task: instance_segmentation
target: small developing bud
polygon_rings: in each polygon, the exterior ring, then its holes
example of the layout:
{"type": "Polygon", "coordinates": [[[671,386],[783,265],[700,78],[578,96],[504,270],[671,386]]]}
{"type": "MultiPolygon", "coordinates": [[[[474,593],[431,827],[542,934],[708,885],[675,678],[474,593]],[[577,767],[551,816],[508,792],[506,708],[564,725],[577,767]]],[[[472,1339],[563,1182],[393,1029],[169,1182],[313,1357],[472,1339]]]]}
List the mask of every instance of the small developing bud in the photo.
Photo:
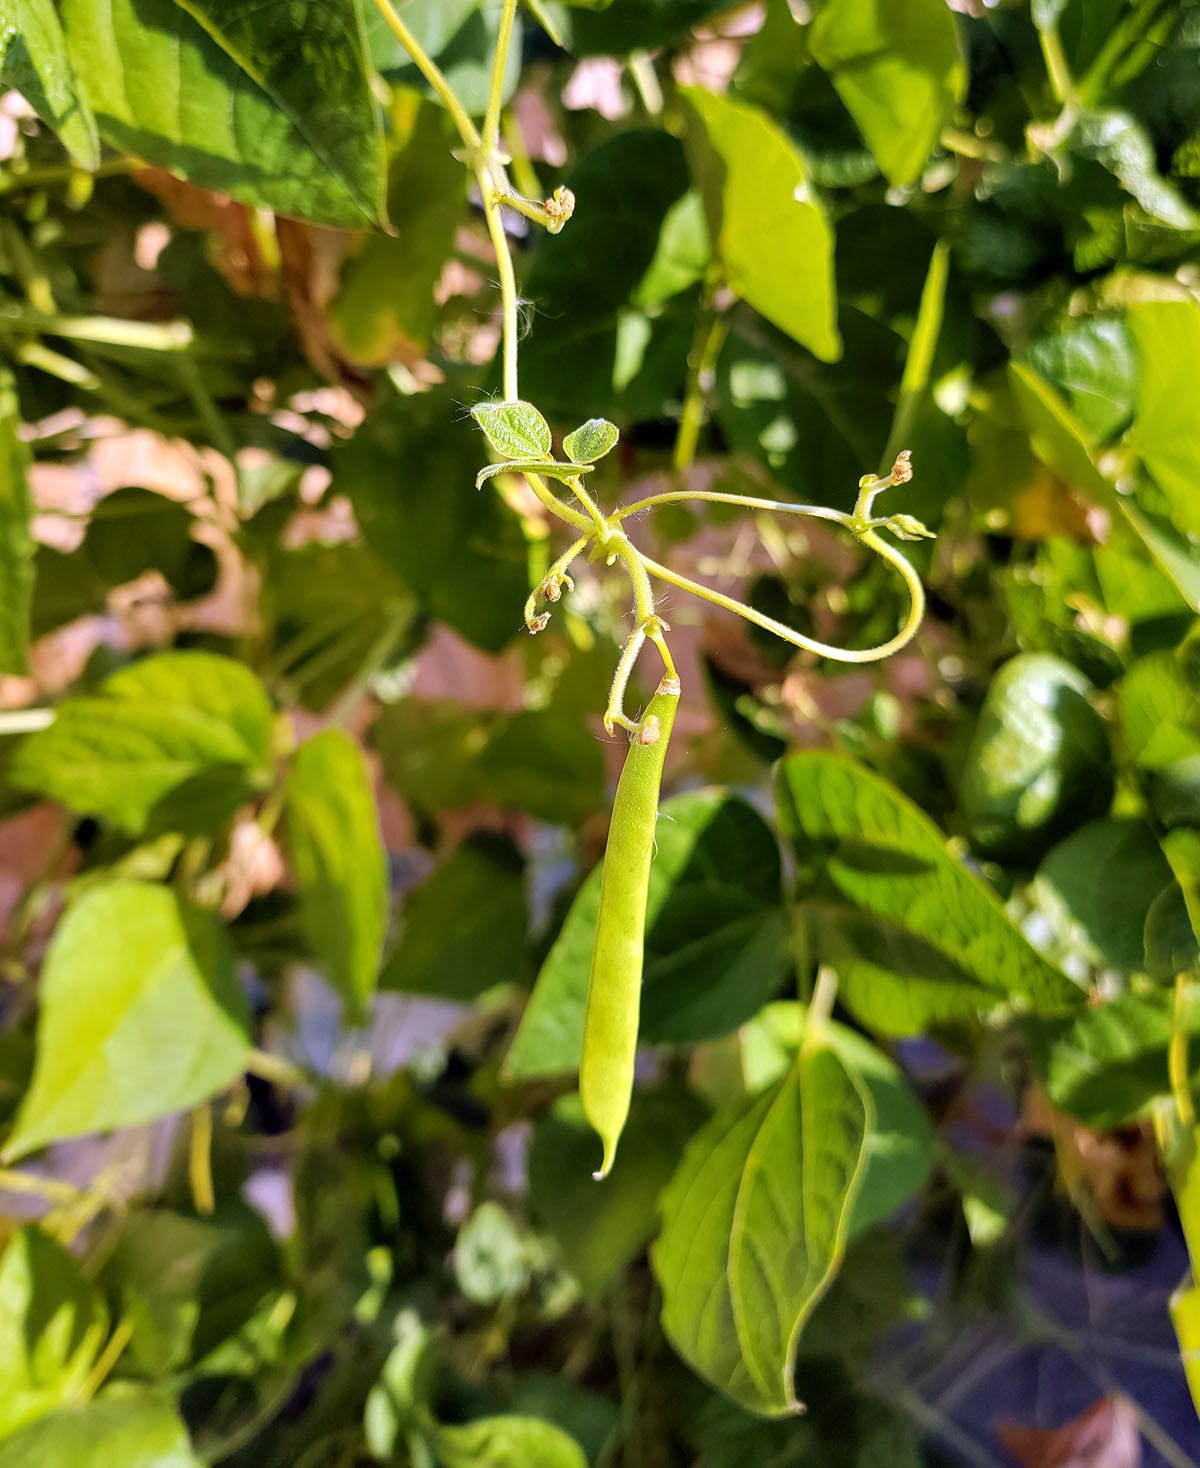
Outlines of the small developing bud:
{"type": "Polygon", "coordinates": [[[656,743],[660,736],[660,722],[657,716],[650,715],[642,724],[637,732],[637,741],[642,746],[650,746],[656,743]]]}
{"type": "Polygon", "coordinates": [[[556,603],[560,600],[563,590],[573,591],[575,586],[574,580],[567,573],[559,571],[548,575],[539,588],[539,592],[550,602],[556,603]]]}
{"type": "Polygon", "coordinates": [[[935,538],[935,534],[931,531],[921,522],[914,517],[906,514],[898,514],[890,517],[884,522],[884,526],[899,538],[904,540],[913,541],[923,538],[935,538]]]}
{"type": "Polygon", "coordinates": [[[530,634],[534,635],[544,630],[550,621],[550,612],[544,612],[527,623],[530,634]]]}
{"type": "Polygon", "coordinates": [[[558,234],[573,215],[576,201],[574,194],[570,189],[561,186],[556,188],[552,196],[544,201],[544,209],[549,221],[547,227],[551,234],[558,234]]]}
{"type": "Polygon", "coordinates": [[[903,450],[897,456],[890,474],[890,480],[893,485],[900,485],[910,482],[913,476],[911,461],[911,450],[903,450]]]}
{"type": "Polygon", "coordinates": [[[664,674],[656,690],[658,694],[668,696],[678,696],[681,692],[681,683],[678,677],[664,674]]]}

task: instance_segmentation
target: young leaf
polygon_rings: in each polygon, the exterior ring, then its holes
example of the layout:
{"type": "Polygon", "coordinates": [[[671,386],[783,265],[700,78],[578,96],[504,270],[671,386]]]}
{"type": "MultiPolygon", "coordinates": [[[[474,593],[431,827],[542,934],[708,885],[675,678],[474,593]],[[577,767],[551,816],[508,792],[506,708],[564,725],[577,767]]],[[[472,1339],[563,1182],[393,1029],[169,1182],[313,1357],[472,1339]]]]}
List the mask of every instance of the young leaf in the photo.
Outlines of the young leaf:
{"type": "Polygon", "coordinates": [[[775,1088],[720,1112],[692,1141],[662,1199],[663,1229],[651,1256],[663,1293],[663,1325],[668,1337],[692,1367],[751,1413],[779,1417],[799,1409],[792,1376],[802,1326],[839,1266],[874,1124],[870,1093],[834,1050],[824,1042],[802,1046],[795,1065],[775,1088]]]}
{"type": "Polygon", "coordinates": [[[297,0],[292,5],[226,6],[206,0],[64,0],[61,11],[71,57],[106,142],[206,188],[223,191],[249,205],[332,226],[361,228],[379,225],[384,217],[384,170],[380,123],[371,93],[357,5],[351,0],[297,0]]]}
{"type": "Polygon", "coordinates": [[[493,448],[505,459],[515,461],[543,461],[548,459],[552,448],[552,436],[550,428],[543,416],[532,404],[522,401],[479,404],[470,411],[493,448]]]}
{"type": "Polygon", "coordinates": [[[12,761],[8,776],[14,786],[58,801],[76,813],[96,816],[136,836],[144,831],[160,801],[200,778],[213,777],[204,789],[209,800],[222,791],[219,820],[228,813],[226,806],[247,798],[269,775],[274,714],[262,684],[247,667],[231,659],[195,650],[154,655],[109,676],[94,696],[72,699],[58,706],[53,724],[24,741],[12,761]]]}
{"type": "Polygon", "coordinates": [[[102,1299],[84,1277],[72,1256],[39,1228],[31,1226],[17,1232],[0,1257],[0,1358],[4,1372],[4,1391],[0,1399],[0,1438],[54,1409],[83,1399],[84,1387],[107,1332],[108,1315],[102,1299]]]}
{"type": "MultiPolygon", "coordinates": [[[[751,1016],[774,993],[787,971],[786,937],[779,905],[779,855],[775,840],[762,818],[746,803],[719,789],[689,793],[664,802],[656,833],[657,851],[651,867],[646,926],[646,959],[642,995],[642,1035],[647,1042],[686,1044],[727,1033],[751,1016]]],[[[541,972],[504,1067],[512,1080],[558,1075],[577,1069],[581,1052],[590,958],[599,907],[601,870],[597,866],[581,887],[541,972]]]]}
{"type": "Polygon", "coordinates": [[[499,474],[508,473],[523,473],[536,474],[562,482],[567,483],[592,470],[592,464],[561,463],[556,461],[518,460],[490,464],[476,474],[476,490],[480,489],[485,482],[499,474]]]}
{"type": "Polygon", "coordinates": [[[9,11],[10,22],[0,34],[0,89],[16,88],[39,116],[57,133],[62,144],[81,168],[94,171],[100,160],[99,141],[95,119],[78,86],[68,53],[59,15],[52,0],[13,0],[14,9],[9,11]]]}
{"type": "Polygon", "coordinates": [[[604,418],[593,418],[583,424],[565,438],[563,448],[568,458],[576,465],[590,465],[608,454],[618,442],[620,432],[614,424],[604,418]]]}
{"type": "Polygon", "coordinates": [[[704,136],[691,138],[692,169],[699,176],[716,242],[716,250],[731,288],[765,318],[828,363],[839,358],[843,349],[837,326],[833,268],[833,236],[820,205],[808,195],[804,161],[785,132],[759,109],[701,88],[683,88],[682,92],[699,119],[704,136]]]}
{"type": "Polygon", "coordinates": [[[0,369],[0,588],[0,673],[23,674],[30,635],[30,616],[34,571],[34,544],[30,530],[32,504],[27,477],[29,453],[18,436],[18,404],[14,381],[10,372],[0,369]]]}
{"type": "Polygon", "coordinates": [[[248,1003],[239,984],[224,930],[212,915],[186,906],[172,890],[138,881],[118,880],[90,889],[66,910],[50,943],[39,986],[40,1013],[34,1074],[4,1152],[7,1158],[20,1157],[52,1141],[150,1121],[205,1101],[229,1085],[241,1071],[250,1048],[248,1003]]]}
{"type": "Polygon", "coordinates": [[[375,989],[387,919],[388,895],[386,857],[381,844],[377,809],[370,777],[359,747],[341,730],[330,727],[302,745],[291,765],[286,788],[287,844],[299,885],[300,912],[309,940],[331,981],[355,1014],[361,1014],[375,989]]]}
{"type": "Polygon", "coordinates": [[[169,1397],[143,1386],[120,1383],[107,1388],[100,1396],[84,1405],[54,1411],[0,1441],[0,1468],[108,1468],[202,1468],[201,1460],[192,1453],[188,1433],[169,1397]]]}
{"type": "Polygon", "coordinates": [[[941,0],[828,0],[817,13],[808,32],[811,54],[830,78],[891,184],[905,186],[916,181],[952,115],[966,84],[966,70],[960,53],[954,16],[941,0]]]}
{"type": "Polygon", "coordinates": [[[1019,998],[1028,1000],[1040,1012],[1056,1012],[1081,1002],[1083,993],[1033,949],[1007,916],[995,894],[949,853],[944,836],[922,812],[885,780],[853,761],[830,752],[796,753],[781,764],[778,789],[780,824],[792,841],[814,899],[810,914],[819,951],[839,971],[841,997],[874,1029],[895,1034],[917,1033],[932,1020],[971,1016],[1019,998]],[[830,890],[849,908],[825,905],[820,893],[830,890]]]}

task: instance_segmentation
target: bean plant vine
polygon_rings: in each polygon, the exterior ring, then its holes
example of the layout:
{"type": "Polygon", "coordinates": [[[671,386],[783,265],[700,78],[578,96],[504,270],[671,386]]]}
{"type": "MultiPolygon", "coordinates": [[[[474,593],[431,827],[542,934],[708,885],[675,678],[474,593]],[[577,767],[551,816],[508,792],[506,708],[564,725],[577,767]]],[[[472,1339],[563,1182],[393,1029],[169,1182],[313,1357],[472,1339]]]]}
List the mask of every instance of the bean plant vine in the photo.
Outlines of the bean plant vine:
{"type": "MultiPolygon", "coordinates": [[[[647,889],[661,775],[681,685],[653,584],[658,581],[728,610],[801,650],[849,665],[887,659],[911,641],[924,618],[923,583],[908,559],[879,532],[912,542],[932,535],[920,521],[906,514],[873,515],[878,495],[912,480],[911,451],[898,449],[885,475],[864,474],[852,512],[691,487],[655,494],[605,514],[585,485],[585,477],[618,443],[619,429],[605,418],[590,419],[563,439],[563,459],[554,458],[552,428],[536,406],[521,399],[519,387],[519,300],[514,262],[503,220],[503,209],[513,209],[552,234],[563,232],[576,206],[574,195],[563,187],[541,202],[521,195],[510,183],[500,135],[504,80],[519,0],[503,0],[482,128],[478,128],[447,79],[393,6],[392,0],[373,0],[380,15],[449,112],[462,143],[457,155],[474,176],[496,261],[501,303],[502,399],[477,405],[471,412],[499,459],[479,471],[477,488],[498,475],[519,475],[548,513],[575,535],[535,587],[524,606],[525,627],[534,635],[547,628],[553,606],[575,587],[569,570],[580,556],[622,568],[631,585],[633,625],[620,650],[603,717],[606,732],[627,731],[630,747],[614,803],[589,985],[581,1071],[583,1110],[605,1145],[599,1179],[608,1174],[629,1109],[638,1027],[647,889]],[[648,557],[630,538],[624,522],[668,504],[703,501],[754,511],[822,519],[839,526],[898,573],[908,590],[909,611],[895,636],[869,649],[848,649],[820,641],[648,557]],[[649,644],[663,665],[661,678],[649,704],[635,716],[626,710],[631,674],[649,644]],[[561,485],[572,502],[558,496],[547,481],[561,485]]],[[[720,317],[712,310],[701,315],[708,328],[691,350],[688,386],[672,465],[680,472],[691,463],[704,413],[705,384],[720,338],[720,317]]],[[[813,1014],[833,1004],[826,982],[814,998],[813,1014]]],[[[704,294],[713,302],[720,281],[710,278],[704,294]]]]}

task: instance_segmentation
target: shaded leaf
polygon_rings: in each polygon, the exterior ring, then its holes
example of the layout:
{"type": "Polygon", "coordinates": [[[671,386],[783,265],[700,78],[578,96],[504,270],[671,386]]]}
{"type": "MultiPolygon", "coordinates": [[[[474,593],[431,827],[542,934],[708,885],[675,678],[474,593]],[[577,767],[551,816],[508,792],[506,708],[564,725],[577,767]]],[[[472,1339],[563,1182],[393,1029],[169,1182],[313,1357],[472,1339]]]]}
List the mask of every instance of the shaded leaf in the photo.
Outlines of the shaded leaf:
{"type": "Polygon", "coordinates": [[[446,1468],[506,1468],[519,1464],[524,1468],[586,1468],[587,1461],[579,1444],[560,1428],[539,1418],[506,1415],[479,1419],[462,1426],[438,1426],[433,1435],[439,1462],[446,1468]]]}
{"type": "MultiPolygon", "coordinates": [[[[779,904],[779,855],[771,830],[750,806],[723,791],[710,789],[679,796],[662,803],[649,881],[640,1036],[648,1043],[686,1044],[731,1031],[771,997],[786,973],[788,961],[779,904]]],[[[601,870],[598,865],[584,883],[545,962],[504,1066],[512,1080],[557,1075],[576,1069],[581,1052],[588,981],[599,903],[601,870]]]]}
{"type": "Polygon", "coordinates": [[[150,1121],[205,1101],[230,1084],[241,1072],[250,1049],[248,1004],[236,977],[226,935],[213,915],[188,907],[168,888],[123,879],[92,888],[68,908],[51,941],[39,984],[40,1013],[34,1074],[4,1152],[16,1158],[56,1140],[150,1121]]]}
{"type": "Polygon", "coordinates": [[[388,900],[387,860],[379,836],[379,820],[371,778],[358,745],[340,729],[330,727],[304,743],[294,757],[286,783],[287,849],[297,877],[300,917],[310,942],[327,975],[354,1014],[361,1014],[375,990],[387,922],[388,900]]]}
{"type": "Polygon", "coordinates": [[[1190,388],[1200,381],[1200,307],[1189,301],[1140,302],[1130,309],[1128,317],[1140,364],[1132,445],[1167,499],[1175,526],[1196,545],[1200,540],[1200,507],[1196,487],[1200,480],[1200,426],[1189,406],[1190,388]]]}
{"type": "Polygon", "coordinates": [[[24,673],[30,633],[30,616],[34,571],[34,544],[30,529],[32,503],[27,477],[30,455],[18,436],[19,406],[12,374],[0,368],[0,587],[0,673],[24,673]]]}

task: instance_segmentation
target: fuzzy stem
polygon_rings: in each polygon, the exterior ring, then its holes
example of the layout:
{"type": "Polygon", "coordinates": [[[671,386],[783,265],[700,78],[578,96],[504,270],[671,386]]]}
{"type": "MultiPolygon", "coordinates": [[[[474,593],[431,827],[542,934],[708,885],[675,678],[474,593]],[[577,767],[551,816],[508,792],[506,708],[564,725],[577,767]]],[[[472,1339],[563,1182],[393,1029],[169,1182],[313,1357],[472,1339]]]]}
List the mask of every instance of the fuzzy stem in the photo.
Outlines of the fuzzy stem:
{"type": "Polygon", "coordinates": [[[389,0],[374,0],[375,7],[451,115],[465,148],[472,151],[478,150],[481,143],[480,134],[444,75],[392,6],[389,0]]]}

